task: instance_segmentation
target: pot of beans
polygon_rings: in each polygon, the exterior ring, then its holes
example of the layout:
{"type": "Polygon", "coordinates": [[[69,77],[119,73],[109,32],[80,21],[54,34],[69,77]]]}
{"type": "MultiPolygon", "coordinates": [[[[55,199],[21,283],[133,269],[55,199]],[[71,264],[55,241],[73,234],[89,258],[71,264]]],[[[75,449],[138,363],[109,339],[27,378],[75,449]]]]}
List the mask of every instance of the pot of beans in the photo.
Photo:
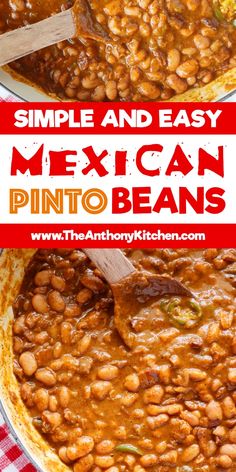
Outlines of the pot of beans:
{"type": "Polygon", "coordinates": [[[0,260],[0,380],[1,406],[5,417],[15,436],[38,470],[45,472],[146,472],[211,472],[236,472],[236,249],[208,249],[129,249],[124,252],[137,269],[172,277],[181,282],[191,292],[192,298],[184,300],[180,297],[165,295],[150,306],[146,306],[130,320],[130,327],[137,336],[135,346],[128,346],[118,333],[114,321],[114,303],[112,290],[101,273],[80,249],[8,249],[3,251],[0,260]],[[141,342],[148,321],[151,341],[141,342]]]}
{"type": "MultiPolygon", "coordinates": [[[[89,0],[89,6],[93,20],[101,27],[109,39],[104,42],[77,36],[38,51],[12,63],[6,70],[13,78],[34,86],[29,90],[25,85],[19,95],[31,101],[40,98],[40,94],[35,95],[39,89],[52,99],[84,101],[163,101],[167,100],[190,101],[211,101],[219,99],[236,89],[236,13],[235,0],[124,0],[120,2],[116,0],[89,0]]],[[[10,2],[3,0],[0,5],[0,34],[13,29],[42,20],[73,6],[75,2],[71,0],[55,0],[48,2],[41,0],[11,0],[10,2]]],[[[0,72],[0,81],[13,87],[19,89],[4,72],[0,72]]]]}

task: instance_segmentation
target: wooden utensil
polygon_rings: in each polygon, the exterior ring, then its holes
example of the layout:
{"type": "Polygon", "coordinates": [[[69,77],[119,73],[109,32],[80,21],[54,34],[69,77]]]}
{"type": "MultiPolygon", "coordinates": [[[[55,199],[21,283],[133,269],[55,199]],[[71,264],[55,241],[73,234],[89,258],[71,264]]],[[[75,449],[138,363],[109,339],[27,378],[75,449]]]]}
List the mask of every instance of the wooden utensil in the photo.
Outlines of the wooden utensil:
{"type": "Polygon", "coordinates": [[[102,42],[108,42],[109,36],[101,26],[93,17],[91,9],[86,0],[76,0],[74,7],[60,13],[54,15],[44,20],[0,35],[0,67],[34,52],[62,41],[76,36],[91,39],[102,42]]]}
{"type": "Polygon", "coordinates": [[[156,275],[146,272],[137,271],[132,264],[119,249],[83,249],[86,254],[101,271],[111,286],[113,292],[115,304],[114,319],[116,327],[120,335],[127,346],[131,348],[135,347],[136,335],[132,327],[132,318],[144,307],[156,302],[160,297],[169,296],[176,296],[194,298],[193,294],[185,286],[175,279],[167,276],[156,275]]]}

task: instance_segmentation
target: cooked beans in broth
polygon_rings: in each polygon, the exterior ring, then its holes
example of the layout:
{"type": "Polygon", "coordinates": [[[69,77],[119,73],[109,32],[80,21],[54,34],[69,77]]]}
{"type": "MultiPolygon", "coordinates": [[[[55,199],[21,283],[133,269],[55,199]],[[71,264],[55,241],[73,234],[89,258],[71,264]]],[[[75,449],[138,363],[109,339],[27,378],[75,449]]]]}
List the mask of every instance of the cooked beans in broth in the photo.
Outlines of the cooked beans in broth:
{"type": "MultiPolygon", "coordinates": [[[[60,457],[74,472],[146,472],[208,472],[236,471],[236,309],[235,305],[236,287],[236,249],[207,249],[203,250],[185,249],[127,250],[126,254],[138,268],[161,274],[169,274],[182,282],[195,296],[193,305],[178,299],[163,299],[152,309],[151,326],[155,336],[151,343],[137,343],[134,349],[129,349],[118,335],[113,322],[113,294],[100,273],[79,249],[38,250],[28,266],[19,294],[14,303],[15,318],[13,327],[14,371],[19,383],[21,396],[34,425],[60,457]]],[[[149,313],[132,320],[132,329],[140,335],[145,324],[145,317],[149,313]]]]}

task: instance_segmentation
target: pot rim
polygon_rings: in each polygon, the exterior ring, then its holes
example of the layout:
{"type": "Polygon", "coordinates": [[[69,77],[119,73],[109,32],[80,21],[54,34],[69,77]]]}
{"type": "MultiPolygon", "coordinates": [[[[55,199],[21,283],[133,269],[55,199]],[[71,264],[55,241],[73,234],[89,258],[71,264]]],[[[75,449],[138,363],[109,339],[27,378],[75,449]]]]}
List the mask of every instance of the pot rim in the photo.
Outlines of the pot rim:
{"type": "MultiPolygon", "coordinates": [[[[169,100],[161,102],[153,102],[158,103],[187,102],[201,103],[210,102],[225,102],[235,95],[236,98],[236,66],[204,86],[194,89],[190,89],[184,93],[173,97],[169,100]]],[[[18,100],[25,102],[35,102],[36,100],[42,102],[54,102],[77,103],[73,100],[61,100],[54,94],[47,94],[41,87],[34,84],[20,74],[10,68],[10,66],[5,66],[0,69],[0,84],[18,100]]]]}

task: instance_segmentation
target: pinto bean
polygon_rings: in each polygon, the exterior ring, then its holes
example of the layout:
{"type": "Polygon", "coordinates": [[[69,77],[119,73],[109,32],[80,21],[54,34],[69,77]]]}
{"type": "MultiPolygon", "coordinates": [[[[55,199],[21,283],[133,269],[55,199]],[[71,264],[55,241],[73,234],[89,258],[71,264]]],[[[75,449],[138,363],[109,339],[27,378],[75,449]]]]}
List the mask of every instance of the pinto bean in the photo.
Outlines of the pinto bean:
{"type": "Polygon", "coordinates": [[[26,6],[24,0],[10,0],[10,2],[9,3],[13,11],[19,12],[23,12],[25,10],[26,6]]]}
{"type": "Polygon", "coordinates": [[[70,462],[70,461],[67,455],[67,450],[66,446],[62,446],[62,448],[61,446],[58,452],[58,454],[60,458],[64,463],[69,464],[70,462]]]}
{"type": "Polygon", "coordinates": [[[132,405],[135,403],[138,397],[138,394],[136,393],[126,392],[122,395],[121,400],[121,404],[127,407],[131,406],[132,405]]]}
{"type": "Polygon", "coordinates": [[[218,322],[213,322],[208,325],[208,329],[206,339],[206,341],[210,344],[217,341],[219,339],[220,327],[218,322]]]}
{"type": "MultiPolygon", "coordinates": [[[[161,441],[163,442],[159,442],[156,446],[155,449],[158,454],[158,455],[162,454],[166,451],[167,447],[167,445],[165,441],[161,441]]],[[[150,448],[151,449],[153,449],[153,443],[150,448]]]]}
{"type": "Polygon", "coordinates": [[[164,465],[168,465],[173,466],[177,464],[178,455],[177,451],[169,451],[164,454],[160,455],[159,459],[160,463],[164,465]]]}
{"type": "Polygon", "coordinates": [[[145,411],[143,409],[137,408],[133,410],[132,413],[132,417],[137,418],[144,418],[145,416],[145,411]]]}
{"type": "Polygon", "coordinates": [[[37,294],[32,297],[32,305],[35,311],[39,313],[46,313],[49,311],[49,307],[45,296],[41,294],[37,294]]]}
{"type": "Polygon", "coordinates": [[[86,334],[78,341],[77,345],[77,349],[81,355],[82,354],[83,354],[88,350],[92,340],[92,338],[90,334],[86,334]]]}
{"type": "Polygon", "coordinates": [[[145,468],[144,468],[140,465],[136,465],[134,468],[134,472],[145,472],[145,468]]]}
{"type": "Polygon", "coordinates": [[[210,44],[210,40],[207,37],[200,34],[196,34],[193,39],[196,47],[201,50],[203,50],[209,48],[210,44]]]}
{"type": "Polygon", "coordinates": [[[220,454],[229,456],[232,460],[235,460],[236,458],[236,444],[224,444],[224,445],[220,447],[220,454]]]}
{"type": "Polygon", "coordinates": [[[68,405],[70,401],[70,390],[65,386],[61,386],[59,392],[58,396],[59,398],[59,402],[62,408],[66,408],[68,405]]]}
{"type": "Polygon", "coordinates": [[[220,425],[221,426],[217,426],[213,431],[213,433],[215,436],[219,436],[218,437],[223,439],[226,435],[226,430],[224,426],[220,425]]]}
{"type": "Polygon", "coordinates": [[[73,318],[81,316],[82,312],[81,307],[76,304],[68,304],[70,305],[66,305],[63,316],[64,315],[67,318],[73,318]]]}
{"type": "Polygon", "coordinates": [[[231,383],[235,384],[236,382],[236,368],[230,368],[228,372],[228,378],[231,383]]]}
{"type": "Polygon", "coordinates": [[[188,86],[187,82],[179,77],[177,74],[173,73],[168,76],[166,80],[169,87],[175,91],[178,94],[184,93],[187,90],[188,86]]]}
{"type": "MultiPolygon", "coordinates": [[[[75,443],[79,437],[81,437],[83,434],[82,429],[79,427],[75,427],[71,428],[71,426],[68,432],[68,439],[69,443],[75,443]]],[[[65,411],[70,411],[68,410],[67,410],[65,411]]]]}
{"type": "Polygon", "coordinates": [[[115,461],[113,457],[110,455],[107,455],[103,456],[95,456],[95,464],[99,467],[103,469],[106,469],[114,465],[115,461]]]}
{"type": "Polygon", "coordinates": [[[93,295],[93,291],[88,288],[82,288],[77,295],[76,299],[78,303],[84,304],[90,301],[93,295]]]}
{"type": "Polygon", "coordinates": [[[91,392],[94,397],[95,398],[99,400],[104,400],[108,395],[111,390],[112,386],[111,382],[105,381],[96,381],[91,384],[91,392]]]}
{"type": "Polygon", "coordinates": [[[217,464],[221,467],[225,469],[228,469],[232,467],[233,462],[231,458],[227,455],[221,455],[217,460],[217,464]]]}
{"type": "Polygon", "coordinates": [[[34,280],[35,284],[38,286],[46,286],[50,284],[51,278],[51,271],[47,270],[42,270],[35,275],[34,280]]]}
{"type": "Polygon", "coordinates": [[[74,464],[73,469],[74,472],[89,472],[93,466],[94,464],[94,459],[92,454],[88,454],[80,459],[74,464]]]}
{"type": "Polygon", "coordinates": [[[36,371],[35,376],[37,380],[50,387],[55,385],[56,383],[56,376],[54,372],[49,368],[41,368],[36,371]]]}
{"type": "Polygon", "coordinates": [[[150,388],[145,390],[143,397],[144,403],[146,403],[159,404],[161,401],[164,395],[164,390],[162,386],[158,385],[153,385],[155,386],[151,387],[150,388]]]}
{"type": "Polygon", "coordinates": [[[60,413],[48,411],[47,410],[42,413],[42,420],[50,426],[51,430],[55,430],[58,426],[60,426],[62,422],[62,418],[60,413]]]}
{"type": "Polygon", "coordinates": [[[223,329],[229,329],[231,326],[233,322],[234,315],[232,311],[230,312],[222,312],[221,315],[220,322],[221,320],[221,325],[223,329]]]}
{"type": "Polygon", "coordinates": [[[203,371],[199,369],[195,368],[190,368],[185,371],[188,372],[190,379],[194,381],[200,381],[205,380],[207,376],[206,372],[203,371]]]}
{"type": "Polygon", "coordinates": [[[113,467],[109,467],[106,471],[107,472],[119,472],[119,468],[115,466],[111,466],[113,467]]]}
{"type": "Polygon", "coordinates": [[[47,409],[48,408],[49,398],[49,394],[47,390],[43,388],[39,388],[34,394],[34,402],[36,406],[39,411],[43,411],[47,409]]]}
{"type": "Polygon", "coordinates": [[[34,388],[32,384],[33,383],[26,382],[21,385],[20,391],[22,399],[23,399],[28,407],[32,407],[34,404],[34,400],[33,392],[34,388]]]}
{"type": "Polygon", "coordinates": [[[147,417],[147,421],[148,425],[152,431],[162,426],[168,422],[169,420],[169,416],[166,414],[159,414],[161,415],[151,417],[147,417]]]}
{"type": "Polygon", "coordinates": [[[82,437],[78,438],[75,444],[68,447],[67,450],[67,455],[69,459],[73,461],[77,459],[87,455],[93,450],[94,446],[94,441],[92,437],[90,436],[80,436],[82,437]]]}
{"type": "Polygon", "coordinates": [[[60,342],[56,342],[54,346],[53,353],[53,357],[56,359],[60,358],[62,353],[62,344],[60,342]]]}
{"type": "Polygon", "coordinates": [[[235,404],[231,397],[229,396],[228,396],[224,398],[222,402],[222,406],[224,415],[226,418],[232,418],[235,416],[236,412],[235,404]]]}
{"type": "Polygon", "coordinates": [[[72,336],[73,328],[71,324],[72,323],[67,322],[63,322],[61,325],[61,340],[63,344],[70,345],[72,340],[72,336]]]}
{"type": "MultiPolygon", "coordinates": [[[[13,348],[15,353],[21,353],[23,351],[24,347],[24,343],[22,339],[20,337],[14,336],[13,341],[13,348]]],[[[13,329],[14,331],[14,326],[13,329]]]]}
{"type": "Polygon", "coordinates": [[[222,413],[222,409],[219,402],[213,400],[211,401],[210,401],[206,407],[206,413],[208,417],[211,421],[220,420],[222,420],[223,415],[222,413]]]}
{"type": "Polygon", "coordinates": [[[125,426],[118,426],[114,432],[114,437],[120,440],[126,440],[127,436],[127,431],[125,426]]]}
{"type": "Polygon", "coordinates": [[[230,430],[229,434],[229,438],[232,443],[236,443],[236,425],[234,428],[230,430]]]}
{"type": "Polygon", "coordinates": [[[192,427],[200,425],[199,424],[199,417],[195,414],[186,410],[181,413],[181,418],[182,418],[189,423],[192,427]]]}
{"type": "Polygon", "coordinates": [[[160,406],[153,404],[148,404],[146,410],[148,414],[152,416],[156,416],[162,413],[166,413],[167,409],[167,407],[160,406]]]}
{"type": "Polygon", "coordinates": [[[134,455],[132,454],[126,454],[124,458],[124,461],[126,465],[130,468],[132,468],[134,465],[136,461],[136,459],[134,455]]]}
{"type": "Polygon", "coordinates": [[[105,90],[107,98],[112,101],[116,99],[117,95],[117,86],[116,81],[112,80],[111,80],[106,83],[106,87],[105,90]]]}
{"type": "Polygon", "coordinates": [[[35,328],[38,322],[40,323],[41,315],[38,313],[33,312],[29,312],[25,318],[25,324],[30,330],[35,328]]]}
{"type": "Polygon", "coordinates": [[[93,364],[93,360],[92,358],[87,356],[84,356],[79,359],[79,363],[78,370],[80,374],[87,375],[91,370],[93,364]]]}
{"type": "Polygon", "coordinates": [[[97,453],[101,455],[105,455],[109,454],[114,450],[115,444],[113,441],[109,440],[103,440],[96,445],[96,449],[97,453]]]}
{"type": "Polygon", "coordinates": [[[91,97],[92,97],[92,100],[96,102],[100,102],[104,100],[106,95],[105,90],[105,86],[103,85],[98,85],[94,90],[91,97]]]}
{"type": "Polygon", "coordinates": [[[167,405],[165,408],[165,412],[169,415],[175,415],[180,413],[183,409],[182,405],[178,404],[174,404],[170,405],[167,405]]]}
{"type": "Polygon", "coordinates": [[[49,339],[49,335],[48,335],[47,331],[41,331],[41,332],[36,334],[34,338],[34,342],[37,344],[42,345],[49,339]]]}
{"type": "Polygon", "coordinates": [[[102,380],[112,380],[116,378],[118,376],[119,370],[116,366],[112,365],[106,365],[98,368],[98,377],[102,380]]]}
{"type": "Polygon", "coordinates": [[[194,76],[198,71],[199,67],[198,62],[194,59],[189,59],[177,67],[176,72],[180,78],[181,77],[183,79],[194,76]]]}
{"type": "Polygon", "coordinates": [[[158,458],[156,454],[145,454],[140,458],[140,462],[143,467],[148,468],[154,466],[156,463],[157,465],[158,458]]]}
{"type": "Polygon", "coordinates": [[[140,383],[139,377],[136,373],[128,375],[125,379],[124,386],[128,391],[135,392],[139,389],[140,383]]]}
{"type": "Polygon", "coordinates": [[[98,293],[104,290],[105,286],[103,281],[98,277],[91,274],[92,275],[83,275],[80,281],[85,287],[89,289],[93,292],[98,293]]]}
{"type": "Polygon", "coordinates": [[[174,48],[169,51],[168,54],[167,58],[168,68],[171,72],[175,72],[180,63],[181,57],[181,55],[178,49],[174,48]]]}
{"type": "Polygon", "coordinates": [[[33,353],[29,351],[26,351],[22,353],[19,358],[19,362],[26,376],[31,376],[34,374],[38,367],[37,362],[33,353]]]}
{"type": "Polygon", "coordinates": [[[49,292],[48,297],[48,302],[52,310],[56,310],[54,311],[60,312],[64,311],[65,307],[65,303],[61,295],[57,290],[52,290],[54,291],[49,292]]]}
{"type": "Polygon", "coordinates": [[[200,449],[198,445],[196,444],[192,444],[192,445],[188,447],[183,451],[182,456],[182,461],[187,463],[190,462],[195,459],[198,455],[200,451],[200,449]]]}
{"type": "Polygon", "coordinates": [[[18,335],[22,334],[25,330],[26,329],[25,320],[25,315],[22,315],[18,317],[14,322],[13,328],[14,334],[18,334],[18,335]]]}
{"type": "Polygon", "coordinates": [[[157,99],[160,95],[161,92],[159,88],[154,83],[148,82],[141,82],[139,86],[139,91],[141,94],[142,95],[148,98],[153,100],[157,99]]]}
{"type": "Polygon", "coordinates": [[[159,369],[158,375],[161,383],[165,384],[163,385],[168,385],[170,383],[171,375],[171,369],[169,365],[167,364],[162,364],[159,369]]]}
{"type": "Polygon", "coordinates": [[[60,276],[52,275],[51,280],[51,284],[54,289],[60,292],[63,292],[65,289],[66,285],[65,280],[61,277],[60,276]]]}

